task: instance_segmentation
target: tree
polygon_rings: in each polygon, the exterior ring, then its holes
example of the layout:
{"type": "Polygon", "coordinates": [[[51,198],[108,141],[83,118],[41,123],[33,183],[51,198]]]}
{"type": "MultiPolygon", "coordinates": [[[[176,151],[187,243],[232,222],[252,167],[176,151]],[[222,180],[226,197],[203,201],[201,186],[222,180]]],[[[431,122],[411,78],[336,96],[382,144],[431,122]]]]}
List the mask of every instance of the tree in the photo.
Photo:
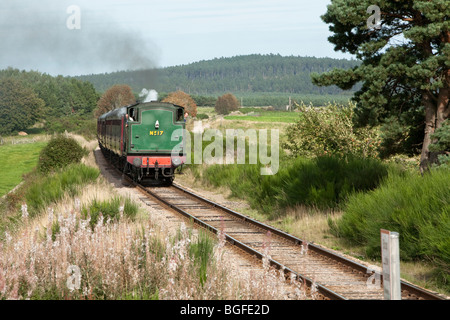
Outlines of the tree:
{"type": "Polygon", "coordinates": [[[95,116],[98,117],[106,112],[131,104],[136,102],[136,99],[129,85],[114,85],[103,94],[99,100],[97,104],[97,108],[95,111],[95,116]]]}
{"type": "Polygon", "coordinates": [[[228,114],[233,111],[238,110],[239,106],[239,102],[237,98],[232,94],[231,93],[227,93],[218,98],[216,103],[215,106],[215,111],[219,114],[228,114]]]}
{"type": "Polygon", "coordinates": [[[24,130],[34,124],[39,120],[43,118],[44,101],[38,97],[36,93],[31,89],[25,86],[18,80],[10,78],[0,79],[0,134],[9,134],[15,131],[24,130]]]}
{"type": "Polygon", "coordinates": [[[363,64],[347,70],[337,69],[321,74],[312,75],[313,82],[320,86],[336,85],[345,90],[352,88],[357,82],[362,82],[362,87],[355,95],[360,123],[376,124],[391,116],[398,116],[407,111],[412,114],[420,112],[423,116],[424,126],[420,166],[422,173],[437,161],[438,152],[430,151],[429,147],[432,142],[431,136],[449,116],[450,64],[450,34],[449,25],[450,7],[447,0],[435,0],[431,1],[419,0],[396,1],[350,0],[332,0],[325,15],[322,16],[323,21],[330,25],[329,29],[334,34],[327,39],[335,45],[335,49],[355,55],[357,59],[361,60],[363,64]],[[380,17],[377,28],[371,27],[375,11],[368,10],[369,6],[378,4],[380,9],[380,17]]]}
{"type": "Polygon", "coordinates": [[[196,117],[197,113],[197,106],[195,102],[191,96],[182,91],[177,91],[169,94],[166,98],[162,100],[162,102],[166,102],[174,104],[180,106],[184,107],[186,112],[192,117],[196,117]]]}

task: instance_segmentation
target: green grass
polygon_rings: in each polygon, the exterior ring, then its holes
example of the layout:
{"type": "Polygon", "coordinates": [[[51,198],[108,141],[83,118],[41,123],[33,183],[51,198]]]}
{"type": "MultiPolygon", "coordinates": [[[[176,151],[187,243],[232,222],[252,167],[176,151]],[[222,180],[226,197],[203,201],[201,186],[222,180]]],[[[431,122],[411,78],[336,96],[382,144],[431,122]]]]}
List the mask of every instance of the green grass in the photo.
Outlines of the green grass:
{"type": "Polygon", "coordinates": [[[48,142],[37,142],[35,143],[19,144],[15,145],[9,144],[0,146],[0,154],[2,166],[2,170],[0,182],[0,196],[3,196],[20,183],[21,183],[23,174],[30,172],[37,165],[40,152],[48,142]]]}
{"type": "Polygon", "coordinates": [[[115,198],[105,201],[99,201],[95,199],[91,202],[89,206],[82,209],[82,216],[84,220],[90,217],[90,225],[93,230],[98,222],[101,214],[103,217],[105,222],[109,219],[113,222],[117,222],[120,217],[120,211],[122,210],[123,215],[128,218],[132,220],[136,217],[139,208],[136,204],[132,202],[129,198],[123,199],[120,197],[113,197],[115,198]],[[123,207],[121,210],[121,205],[123,207]]]}
{"type": "Polygon", "coordinates": [[[341,219],[334,223],[329,223],[334,234],[364,246],[368,257],[375,258],[380,258],[380,228],[400,233],[400,250],[401,260],[410,261],[426,260],[431,261],[437,266],[438,279],[450,289],[450,271],[448,267],[450,263],[450,169],[441,169],[422,176],[417,173],[409,172],[399,175],[389,175],[378,188],[371,192],[359,193],[351,196],[344,209],[344,214],[341,219]]]}
{"type": "Polygon", "coordinates": [[[215,240],[211,236],[204,232],[200,232],[196,242],[194,243],[190,243],[190,254],[193,258],[198,268],[198,274],[201,286],[203,286],[207,280],[207,276],[208,266],[211,261],[211,258],[213,254],[213,250],[215,245],[215,240]]]}
{"type": "Polygon", "coordinates": [[[25,195],[26,202],[31,216],[34,216],[46,209],[46,207],[52,203],[55,203],[62,199],[66,191],[70,196],[74,196],[78,194],[80,186],[93,182],[97,179],[101,172],[97,168],[88,167],[82,164],[71,164],[62,171],[60,171],[48,176],[36,175],[30,179],[25,195]]]}
{"type": "Polygon", "coordinates": [[[247,121],[266,122],[276,122],[293,123],[299,119],[301,113],[295,112],[273,111],[266,111],[260,110],[262,111],[255,111],[246,115],[238,116],[240,115],[234,116],[225,116],[224,119],[229,120],[243,120],[247,121]]]}

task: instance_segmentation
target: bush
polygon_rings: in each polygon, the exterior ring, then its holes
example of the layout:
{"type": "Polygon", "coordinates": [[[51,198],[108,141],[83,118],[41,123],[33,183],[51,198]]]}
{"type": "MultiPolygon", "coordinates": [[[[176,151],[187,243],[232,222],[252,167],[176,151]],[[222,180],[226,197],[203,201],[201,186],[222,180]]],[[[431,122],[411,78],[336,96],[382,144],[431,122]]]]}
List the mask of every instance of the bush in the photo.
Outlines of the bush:
{"type": "Polygon", "coordinates": [[[303,156],[310,157],[326,155],[336,155],[340,156],[353,155],[364,157],[377,157],[380,141],[377,130],[366,127],[362,128],[357,128],[353,126],[354,105],[342,106],[331,105],[321,108],[308,108],[304,105],[296,105],[301,113],[300,120],[287,128],[287,142],[283,143],[283,148],[289,150],[293,156],[303,156]]]}
{"type": "Polygon", "coordinates": [[[218,114],[222,114],[225,115],[230,113],[230,112],[238,110],[239,106],[239,102],[235,96],[230,93],[227,93],[218,98],[216,103],[215,106],[215,110],[218,114]]]}
{"type": "Polygon", "coordinates": [[[202,114],[197,114],[196,118],[198,119],[196,120],[202,120],[209,119],[209,116],[206,114],[200,113],[202,114]]]}
{"type": "Polygon", "coordinates": [[[257,208],[264,212],[272,214],[275,210],[302,205],[326,209],[341,206],[353,192],[372,190],[377,187],[383,178],[387,176],[391,167],[376,159],[363,159],[352,157],[346,159],[324,156],[312,159],[300,158],[287,160],[280,165],[280,169],[276,175],[261,176],[259,165],[214,165],[207,168],[203,174],[203,180],[214,186],[228,186],[235,197],[248,200],[252,207],[257,208]]]}
{"type": "Polygon", "coordinates": [[[67,116],[55,118],[49,118],[45,125],[45,131],[49,134],[61,134],[65,132],[65,131],[81,135],[87,140],[91,140],[96,138],[97,130],[97,124],[96,119],[91,117],[76,116],[67,116]]]}
{"type": "Polygon", "coordinates": [[[448,268],[450,264],[450,170],[432,170],[423,177],[415,173],[407,172],[401,175],[391,175],[374,191],[367,193],[361,193],[351,196],[344,210],[344,214],[341,219],[334,223],[330,223],[333,233],[364,246],[369,257],[373,258],[380,257],[380,229],[384,229],[399,232],[400,236],[400,254],[402,260],[412,260],[425,259],[434,261],[443,266],[442,280],[450,281],[450,276],[448,268]]]}
{"type": "Polygon", "coordinates": [[[75,163],[79,163],[83,157],[88,153],[86,149],[82,148],[79,144],[75,139],[68,137],[64,135],[58,135],[50,140],[46,147],[41,151],[37,168],[39,172],[44,173],[48,173],[57,169],[63,168],[70,164],[75,163]]]}

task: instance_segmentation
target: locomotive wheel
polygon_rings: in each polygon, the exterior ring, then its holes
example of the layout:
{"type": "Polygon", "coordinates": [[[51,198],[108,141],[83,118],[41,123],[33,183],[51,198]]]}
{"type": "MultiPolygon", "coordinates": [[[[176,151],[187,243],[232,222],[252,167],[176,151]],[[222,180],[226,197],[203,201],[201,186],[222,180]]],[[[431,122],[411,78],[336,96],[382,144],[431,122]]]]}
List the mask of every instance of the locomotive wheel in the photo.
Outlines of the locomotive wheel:
{"type": "Polygon", "coordinates": [[[131,172],[131,176],[134,182],[138,182],[138,173],[137,169],[133,166],[132,165],[131,172]]]}
{"type": "Polygon", "coordinates": [[[142,174],[141,169],[134,166],[131,166],[131,176],[134,182],[138,183],[139,182],[142,180],[142,174]]]}
{"type": "Polygon", "coordinates": [[[122,185],[128,186],[130,184],[126,182],[125,177],[125,176],[129,174],[128,163],[126,162],[123,169],[122,173],[121,180],[122,185]]]}

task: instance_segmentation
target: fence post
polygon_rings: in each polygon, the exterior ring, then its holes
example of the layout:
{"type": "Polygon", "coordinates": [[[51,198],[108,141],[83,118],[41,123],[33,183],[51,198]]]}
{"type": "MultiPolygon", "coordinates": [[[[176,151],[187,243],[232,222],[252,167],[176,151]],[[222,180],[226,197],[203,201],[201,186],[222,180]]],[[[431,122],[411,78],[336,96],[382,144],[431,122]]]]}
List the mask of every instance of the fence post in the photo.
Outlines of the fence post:
{"type": "Polygon", "coordinates": [[[387,230],[380,230],[381,234],[381,238],[383,277],[384,299],[389,300],[401,300],[400,270],[399,247],[399,233],[395,232],[391,232],[387,230]]]}

